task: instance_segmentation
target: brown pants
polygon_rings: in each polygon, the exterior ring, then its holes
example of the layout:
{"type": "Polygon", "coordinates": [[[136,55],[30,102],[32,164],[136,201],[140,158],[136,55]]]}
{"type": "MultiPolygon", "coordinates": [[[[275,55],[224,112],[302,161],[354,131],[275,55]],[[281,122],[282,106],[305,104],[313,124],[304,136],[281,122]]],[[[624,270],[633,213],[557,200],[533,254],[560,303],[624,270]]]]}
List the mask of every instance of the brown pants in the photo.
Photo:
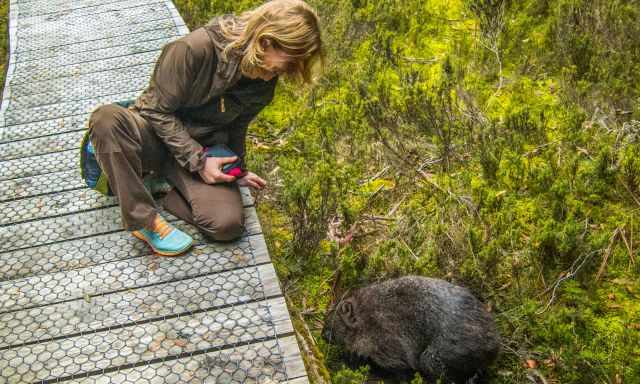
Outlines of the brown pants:
{"type": "Polygon", "coordinates": [[[89,122],[90,138],[95,149],[98,162],[108,178],[110,187],[119,200],[124,228],[131,231],[150,227],[158,211],[154,199],[143,185],[143,175],[156,173],[165,176],[175,187],[165,198],[163,202],[164,208],[176,216],[194,225],[209,238],[219,241],[233,240],[242,234],[244,226],[243,204],[237,183],[211,185],[204,183],[198,174],[193,174],[178,165],[162,141],[156,136],[148,122],[134,111],[115,105],[106,105],[94,110],[89,122]]]}

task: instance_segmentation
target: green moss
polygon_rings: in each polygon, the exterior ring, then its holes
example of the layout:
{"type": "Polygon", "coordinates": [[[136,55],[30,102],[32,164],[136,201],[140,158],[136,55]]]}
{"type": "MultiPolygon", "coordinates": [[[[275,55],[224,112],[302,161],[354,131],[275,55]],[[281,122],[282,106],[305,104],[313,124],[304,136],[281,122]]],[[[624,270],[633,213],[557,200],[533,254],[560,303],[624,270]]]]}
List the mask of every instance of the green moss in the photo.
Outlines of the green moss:
{"type": "Polygon", "coordinates": [[[367,382],[368,373],[369,369],[366,365],[356,370],[352,370],[344,367],[335,373],[332,378],[332,383],[339,384],[354,384],[361,383],[363,384],[367,382]]]}

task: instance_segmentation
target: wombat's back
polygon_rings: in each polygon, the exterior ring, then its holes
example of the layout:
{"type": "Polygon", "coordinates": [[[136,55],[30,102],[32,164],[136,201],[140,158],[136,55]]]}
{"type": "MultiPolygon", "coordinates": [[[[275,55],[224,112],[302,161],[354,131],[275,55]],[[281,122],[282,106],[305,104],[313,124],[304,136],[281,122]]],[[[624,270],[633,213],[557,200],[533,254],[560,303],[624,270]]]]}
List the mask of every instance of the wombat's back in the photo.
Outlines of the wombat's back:
{"type": "MultiPolygon", "coordinates": [[[[406,276],[365,287],[354,294],[354,298],[360,303],[361,316],[369,320],[362,323],[371,325],[361,330],[361,336],[365,336],[368,332],[377,333],[384,329],[395,332],[393,339],[372,335],[368,335],[367,339],[385,340],[387,344],[394,341],[404,346],[415,346],[415,360],[409,365],[425,373],[435,376],[445,375],[459,382],[474,375],[476,371],[485,367],[495,359],[499,350],[499,336],[493,319],[482,303],[465,288],[451,284],[443,280],[416,276],[406,276]],[[383,311],[394,315],[380,316],[383,311]],[[381,324],[386,319],[390,324],[381,324]]],[[[390,351],[389,345],[380,345],[378,349],[390,351]]],[[[388,352],[381,355],[389,356],[388,352]]]]}
{"type": "Polygon", "coordinates": [[[437,375],[444,374],[459,381],[463,381],[491,363],[496,358],[500,348],[500,340],[493,318],[480,301],[465,288],[451,284],[443,280],[422,277],[411,276],[397,279],[397,284],[404,284],[417,290],[423,296],[431,299],[419,302],[417,310],[422,314],[422,318],[435,322],[434,326],[437,330],[430,341],[425,346],[421,359],[422,370],[437,375]]]}

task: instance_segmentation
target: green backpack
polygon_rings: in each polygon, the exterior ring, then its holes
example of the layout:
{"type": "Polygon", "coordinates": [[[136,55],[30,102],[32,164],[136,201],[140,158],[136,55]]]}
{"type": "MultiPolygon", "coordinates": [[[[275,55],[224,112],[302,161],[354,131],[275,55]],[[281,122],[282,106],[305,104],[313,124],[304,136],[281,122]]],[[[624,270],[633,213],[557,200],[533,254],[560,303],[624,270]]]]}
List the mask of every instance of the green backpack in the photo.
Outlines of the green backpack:
{"type": "MultiPolygon", "coordinates": [[[[109,186],[107,175],[102,170],[99,165],[95,155],[95,151],[89,138],[90,136],[90,130],[87,130],[82,139],[80,149],[80,167],[81,175],[88,187],[97,191],[106,196],[115,196],[109,186]]],[[[134,100],[127,100],[114,103],[123,107],[127,108],[134,103],[134,100]]]]}

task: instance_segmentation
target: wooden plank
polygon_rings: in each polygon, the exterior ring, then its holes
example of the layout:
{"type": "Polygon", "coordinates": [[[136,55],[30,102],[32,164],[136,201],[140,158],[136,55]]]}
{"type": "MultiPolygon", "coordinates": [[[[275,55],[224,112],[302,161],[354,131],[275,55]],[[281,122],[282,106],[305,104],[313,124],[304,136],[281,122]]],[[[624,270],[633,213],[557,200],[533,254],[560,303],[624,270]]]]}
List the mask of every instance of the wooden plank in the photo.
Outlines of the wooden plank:
{"type": "Polygon", "coordinates": [[[50,193],[53,193],[76,189],[85,188],[86,184],[82,179],[77,169],[62,171],[29,177],[14,179],[0,181],[0,202],[4,202],[24,198],[32,197],[50,193]]]}
{"type": "Polygon", "coordinates": [[[18,49],[18,52],[82,43],[120,36],[124,38],[129,30],[133,34],[145,32],[161,28],[166,28],[176,26],[171,19],[167,19],[168,12],[156,11],[151,14],[148,12],[140,12],[136,15],[127,14],[127,17],[117,19],[121,24],[129,20],[128,24],[117,25],[109,24],[103,25],[81,24],[75,26],[71,26],[67,24],[48,24],[45,28],[37,29],[30,31],[20,31],[18,35],[21,40],[22,44],[18,49]],[[56,40],[52,41],[46,37],[49,34],[56,34],[56,40]]]}
{"type": "Polygon", "coordinates": [[[297,341],[294,335],[282,340],[280,345],[281,345],[283,355],[288,357],[285,361],[285,365],[288,378],[295,378],[302,377],[306,376],[306,372],[303,361],[297,341]]]}
{"type": "Polygon", "coordinates": [[[76,64],[88,64],[97,61],[116,58],[123,58],[132,55],[159,50],[170,41],[174,40],[174,37],[168,41],[164,39],[153,40],[129,45],[100,49],[95,51],[76,53],[72,55],[35,60],[16,61],[16,68],[20,71],[43,71],[76,64]]]}
{"type": "Polygon", "coordinates": [[[19,62],[24,61],[35,61],[45,59],[96,51],[108,49],[116,47],[123,47],[131,44],[162,39],[167,40],[173,38],[177,35],[177,30],[173,24],[168,27],[160,28],[128,35],[126,38],[121,36],[109,37],[73,44],[50,46],[34,49],[19,51],[17,54],[19,62]]]}
{"type": "Polygon", "coordinates": [[[54,10],[64,10],[68,7],[75,7],[73,8],[92,6],[104,3],[104,1],[94,0],[75,0],[71,1],[67,0],[12,0],[15,4],[20,6],[20,9],[36,9],[40,8],[54,10]]]}
{"type": "Polygon", "coordinates": [[[46,195],[0,203],[0,225],[16,224],[21,222],[52,217],[86,211],[94,209],[112,207],[118,204],[117,199],[113,197],[107,197],[92,189],[75,189],[77,190],[65,191],[46,195]]]}
{"type": "MultiPolygon", "coordinates": [[[[126,230],[117,232],[93,236],[89,239],[83,238],[57,242],[19,250],[11,250],[0,254],[0,281],[20,279],[36,275],[40,275],[74,269],[90,267],[99,264],[147,255],[151,255],[152,251],[145,243],[134,237],[126,230]]],[[[193,237],[196,244],[203,244],[205,240],[196,228],[181,221],[172,223],[177,227],[193,237]]]]}
{"type": "Polygon", "coordinates": [[[7,180],[28,177],[67,170],[78,167],[78,151],[73,150],[59,152],[25,158],[2,161],[0,161],[0,180],[7,180]]]}
{"type": "Polygon", "coordinates": [[[44,4],[29,2],[20,5],[21,12],[20,13],[22,19],[40,16],[45,17],[45,20],[62,16],[73,17],[79,17],[102,13],[106,11],[112,13],[122,10],[146,5],[152,1],[126,0],[112,0],[108,2],[95,0],[89,1],[85,0],[63,1],[52,0],[50,4],[44,4]],[[105,6],[110,8],[105,9],[105,6]]]}
{"type": "Polygon", "coordinates": [[[0,161],[33,156],[35,147],[39,154],[44,154],[79,148],[81,140],[85,133],[84,131],[75,131],[57,135],[38,138],[34,139],[0,144],[0,161]]]}
{"type": "Polygon", "coordinates": [[[38,121],[54,119],[62,117],[86,114],[91,112],[100,105],[108,104],[123,100],[134,99],[139,95],[139,92],[126,92],[77,101],[72,101],[62,102],[22,109],[10,109],[6,112],[5,121],[7,125],[20,124],[38,121]]]}
{"type": "Polygon", "coordinates": [[[263,234],[258,234],[260,235],[249,236],[248,239],[250,243],[254,253],[256,264],[260,264],[264,263],[271,262],[268,251],[266,243],[263,234]]]}
{"type": "Polygon", "coordinates": [[[22,96],[14,95],[12,102],[12,111],[19,111],[25,109],[34,108],[44,105],[73,102],[78,102],[86,100],[91,100],[115,94],[133,93],[140,94],[148,85],[151,74],[151,69],[146,72],[138,75],[134,73],[120,78],[115,77],[111,79],[104,78],[88,85],[79,83],[77,87],[73,87],[65,92],[64,90],[52,91],[46,88],[44,93],[22,96]]]}
{"type": "MultiPolygon", "coordinates": [[[[152,63],[144,63],[122,68],[114,68],[104,71],[91,72],[86,74],[79,73],[75,76],[40,80],[23,83],[14,83],[10,85],[15,98],[27,96],[54,94],[58,95],[63,92],[72,92],[69,94],[72,98],[77,89],[84,91],[91,90],[95,90],[96,86],[100,87],[101,93],[106,93],[104,90],[109,80],[117,83],[119,87],[123,81],[129,79],[134,79],[140,77],[149,79],[155,65],[152,63]]],[[[109,90],[109,93],[119,93],[113,91],[114,87],[109,90]]]]}
{"type": "MultiPolygon", "coordinates": [[[[119,207],[111,207],[57,217],[43,219],[38,221],[26,222],[4,226],[0,226],[0,255],[5,252],[12,251],[70,240],[122,231],[119,207]]],[[[245,208],[245,234],[249,235],[260,233],[261,229],[255,208],[245,208]]],[[[177,220],[165,212],[161,214],[170,221],[177,220]]]]}
{"type": "Polygon", "coordinates": [[[62,36],[66,35],[79,37],[86,36],[92,32],[98,34],[111,28],[117,28],[124,25],[155,21],[157,23],[159,19],[163,18],[167,19],[171,16],[167,14],[167,10],[162,3],[155,3],[151,2],[145,6],[140,6],[132,8],[128,8],[127,12],[121,13],[109,12],[91,15],[93,23],[89,24],[84,24],[86,28],[82,29],[78,28],[83,25],[83,18],[60,20],[53,18],[45,18],[45,21],[36,22],[24,19],[19,21],[19,29],[16,36],[21,39],[25,39],[31,42],[38,39],[43,43],[52,43],[48,36],[41,33],[51,31],[57,32],[62,36]],[[155,14],[160,17],[149,17],[155,14]]]}
{"type": "Polygon", "coordinates": [[[2,98],[0,104],[0,138],[4,137],[4,128],[6,125],[5,115],[8,109],[10,101],[11,93],[10,87],[7,85],[11,83],[16,71],[17,59],[16,55],[17,39],[18,10],[14,3],[10,5],[8,19],[8,31],[9,35],[8,48],[8,53],[5,68],[4,89],[2,92],[2,98]]]}
{"type": "Polygon", "coordinates": [[[308,378],[305,375],[304,377],[300,377],[292,380],[289,380],[285,383],[290,384],[308,384],[309,382],[308,378]]]}
{"type": "MultiPolygon", "coordinates": [[[[85,183],[80,176],[77,164],[66,170],[62,170],[55,172],[32,176],[2,180],[0,182],[0,202],[4,202],[14,200],[67,191],[86,187],[85,183]]],[[[253,199],[250,195],[248,188],[240,188],[246,205],[253,205],[253,199]]]]}
{"type": "MultiPolygon", "coordinates": [[[[130,68],[141,65],[154,65],[160,53],[160,49],[158,49],[131,55],[118,57],[85,63],[67,65],[67,66],[52,68],[41,68],[35,64],[25,66],[21,69],[20,73],[16,73],[9,86],[11,87],[24,83],[49,81],[57,79],[65,79],[78,77],[89,74],[112,70],[127,70],[130,68]]],[[[47,86],[46,82],[43,86],[47,86]]]]}
{"type": "Polygon", "coordinates": [[[259,383],[263,384],[276,383],[305,384],[309,381],[304,377],[292,379],[283,368],[283,362],[298,357],[280,353],[282,345],[290,342],[291,337],[286,337],[281,339],[264,341],[222,350],[160,362],[142,366],[70,381],[75,384],[93,384],[114,383],[135,382],[154,384],[185,383],[259,383]],[[147,382],[144,378],[150,378],[147,382]]]}
{"type": "MultiPolygon", "coordinates": [[[[258,272],[264,288],[264,292],[266,297],[270,297],[281,296],[282,293],[277,275],[275,270],[272,264],[266,264],[268,265],[263,265],[258,268],[258,272]]],[[[264,252],[266,255],[266,250],[264,252]]],[[[261,236],[257,236],[261,238],[261,236]]]]}
{"type": "Polygon", "coordinates": [[[278,323],[274,325],[276,329],[277,334],[282,335],[288,335],[293,333],[293,326],[291,321],[289,315],[288,309],[285,301],[283,300],[279,302],[278,301],[278,305],[274,305],[270,310],[272,315],[276,318],[281,319],[278,323]]]}
{"type": "MultiPolygon", "coordinates": [[[[85,188],[48,194],[6,202],[0,202],[0,225],[4,225],[15,224],[27,221],[77,213],[96,209],[112,207],[118,205],[118,200],[114,197],[107,197],[92,189],[85,188]]],[[[240,190],[244,206],[250,206],[254,203],[250,193],[245,187],[240,190]]]]}
{"type": "Polygon", "coordinates": [[[164,320],[138,324],[82,335],[9,349],[0,351],[0,376],[12,383],[23,383],[35,381],[84,377],[88,374],[102,372],[106,369],[119,369],[135,365],[161,361],[165,359],[187,356],[196,352],[230,348],[257,340],[266,340],[278,337],[276,331],[283,320],[273,314],[276,308],[285,305],[283,297],[270,300],[239,305],[208,312],[195,313],[191,315],[168,318],[164,320]]]}
{"type": "MultiPolygon", "coordinates": [[[[90,237],[90,245],[86,238],[60,242],[20,250],[10,251],[0,254],[0,281],[22,279],[33,276],[81,268],[86,268],[100,264],[148,255],[152,255],[153,251],[143,242],[135,238],[125,231],[90,237]]],[[[268,262],[268,252],[263,238],[259,236],[248,236],[249,240],[257,258],[256,263],[268,262]]],[[[202,245],[209,243],[196,228],[182,221],[172,222],[178,228],[194,238],[194,246],[202,245]]]]}
{"type": "MultiPolygon", "coordinates": [[[[33,197],[23,199],[0,203],[0,225],[4,225],[15,224],[27,221],[77,213],[96,209],[112,207],[118,205],[118,200],[114,197],[105,196],[92,189],[83,188],[33,197]]],[[[244,206],[249,206],[253,204],[253,200],[249,191],[243,188],[241,194],[244,206]]]]}
{"type": "MultiPolygon", "coordinates": [[[[210,274],[187,279],[127,289],[123,291],[94,295],[49,305],[0,314],[0,349],[17,346],[29,343],[44,342],[55,338],[68,337],[125,325],[132,323],[161,320],[167,316],[183,316],[195,312],[214,310],[222,307],[263,300],[268,296],[265,291],[266,284],[260,279],[262,275],[259,271],[270,266],[263,265],[257,267],[253,266],[210,274]]],[[[150,268],[154,268],[154,258],[145,261],[150,268]]],[[[223,264],[229,261],[221,260],[223,264]]],[[[212,253],[211,257],[218,256],[212,253]]]]}
{"type": "Polygon", "coordinates": [[[150,285],[154,285],[180,279],[184,279],[254,265],[263,260],[260,250],[254,250],[246,237],[232,243],[209,243],[196,246],[184,255],[173,258],[150,255],[115,261],[84,268],[28,277],[0,283],[0,313],[30,308],[100,295],[150,285]]]}
{"type": "MultiPolygon", "coordinates": [[[[89,118],[89,113],[77,115],[21,124],[9,126],[2,128],[2,135],[0,138],[0,142],[5,143],[14,141],[47,136],[66,132],[82,130],[86,128],[86,124],[89,118]]],[[[0,163],[0,167],[4,167],[4,164],[0,163]]],[[[3,117],[0,113],[0,119],[3,117]]],[[[8,87],[4,89],[10,89],[8,87]]]]}
{"type": "Polygon", "coordinates": [[[156,4],[163,7],[164,3],[160,0],[148,1],[150,0],[113,0],[108,2],[88,7],[65,10],[49,13],[30,12],[21,10],[18,16],[20,21],[32,23],[42,23],[60,21],[71,21],[75,19],[80,19],[91,20],[92,16],[104,14],[119,14],[126,13],[128,9],[147,6],[150,4],[156,4]]]}

